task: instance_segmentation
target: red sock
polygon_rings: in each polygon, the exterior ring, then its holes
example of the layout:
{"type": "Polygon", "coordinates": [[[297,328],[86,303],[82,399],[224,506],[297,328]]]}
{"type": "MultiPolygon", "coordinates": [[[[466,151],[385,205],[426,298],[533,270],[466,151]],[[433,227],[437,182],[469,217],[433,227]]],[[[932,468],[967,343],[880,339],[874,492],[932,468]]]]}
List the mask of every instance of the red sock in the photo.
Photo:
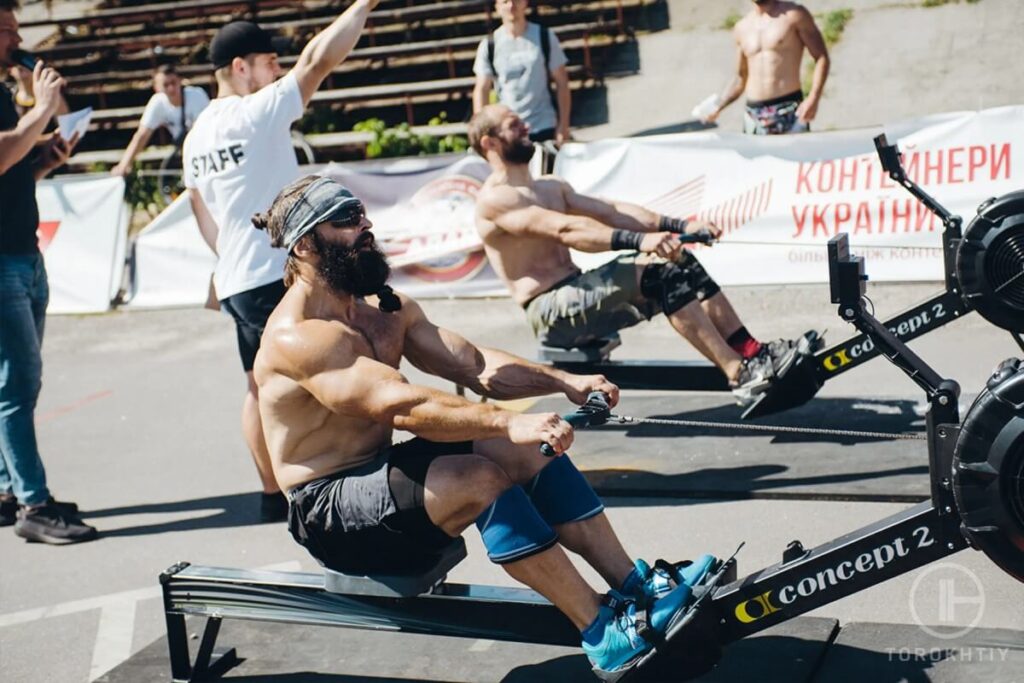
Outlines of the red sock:
{"type": "Polygon", "coordinates": [[[751,336],[744,326],[735,332],[726,340],[728,345],[740,355],[744,359],[748,359],[753,357],[758,354],[762,346],[760,342],[751,336]]]}

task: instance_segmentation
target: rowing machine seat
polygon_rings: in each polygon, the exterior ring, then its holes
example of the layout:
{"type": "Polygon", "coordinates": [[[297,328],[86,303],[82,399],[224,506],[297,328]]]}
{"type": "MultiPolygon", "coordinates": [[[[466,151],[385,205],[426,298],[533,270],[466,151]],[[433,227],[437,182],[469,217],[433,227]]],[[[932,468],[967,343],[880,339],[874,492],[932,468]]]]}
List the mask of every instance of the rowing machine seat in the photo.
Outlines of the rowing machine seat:
{"type": "Polygon", "coordinates": [[[413,573],[346,573],[324,568],[324,589],[332,593],[400,597],[411,597],[431,592],[446,579],[447,573],[467,556],[464,539],[459,537],[441,551],[435,564],[421,572],[413,573]]]}
{"type": "Polygon", "coordinates": [[[541,361],[549,362],[554,364],[563,363],[600,363],[608,360],[612,350],[621,345],[621,340],[618,334],[613,334],[597,339],[587,344],[570,348],[565,348],[542,345],[539,351],[539,357],[541,361]]]}

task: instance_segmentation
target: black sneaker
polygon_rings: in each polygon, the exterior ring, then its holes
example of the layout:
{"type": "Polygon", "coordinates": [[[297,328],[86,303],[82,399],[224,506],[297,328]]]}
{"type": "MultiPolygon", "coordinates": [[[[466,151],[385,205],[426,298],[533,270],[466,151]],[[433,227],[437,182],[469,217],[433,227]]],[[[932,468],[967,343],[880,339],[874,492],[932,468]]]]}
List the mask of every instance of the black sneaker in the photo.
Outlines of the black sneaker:
{"type": "Polygon", "coordinates": [[[0,498],[0,527],[12,526],[17,520],[18,505],[17,500],[13,495],[5,498],[0,498]]]}
{"type": "Polygon", "coordinates": [[[287,521],[289,502],[286,496],[282,492],[271,494],[261,493],[260,508],[260,523],[268,523],[287,521]]]}
{"type": "Polygon", "coordinates": [[[14,534],[33,542],[40,542],[59,545],[90,541],[98,537],[97,530],[83,522],[73,515],[65,514],[60,507],[47,504],[42,506],[31,508],[23,507],[19,509],[17,521],[14,526],[14,534]]]}
{"type": "MultiPolygon", "coordinates": [[[[0,527],[10,526],[16,523],[17,519],[17,513],[19,506],[17,498],[11,496],[4,498],[0,498],[0,527]]],[[[61,510],[63,514],[73,516],[78,514],[79,508],[76,503],[67,501],[56,501],[51,495],[46,502],[47,505],[54,506],[61,510]]]]}
{"type": "Polygon", "coordinates": [[[66,501],[58,501],[53,498],[53,496],[49,496],[46,503],[48,505],[54,506],[61,510],[64,514],[74,516],[79,514],[79,507],[76,502],[66,501]]]}

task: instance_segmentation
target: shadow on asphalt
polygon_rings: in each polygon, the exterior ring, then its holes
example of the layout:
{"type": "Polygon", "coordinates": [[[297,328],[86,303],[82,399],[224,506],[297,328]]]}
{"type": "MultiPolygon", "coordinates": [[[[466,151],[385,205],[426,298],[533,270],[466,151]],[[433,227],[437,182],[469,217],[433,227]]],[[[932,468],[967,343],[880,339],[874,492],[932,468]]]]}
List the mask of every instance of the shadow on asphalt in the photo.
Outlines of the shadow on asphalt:
{"type": "MultiPolygon", "coordinates": [[[[663,398],[630,397],[626,394],[612,412],[646,418],[725,423],[738,427],[708,425],[694,426],[651,424],[621,425],[611,424],[601,427],[601,431],[621,432],[632,438],[721,437],[762,437],[772,433],[772,443],[831,443],[846,446],[897,440],[890,436],[874,436],[785,432],[775,433],[743,427],[777,426],[785,428],[802,428],[872,432],[883,434],[914,433],[923,436],[924,418],[915,411],[919,403],[911,400],[850,398],[819,398],[783,413],[745,422],[740,420],[737,406],[730,404],[698,408],[671,413],[664,412],[664,407],[671,400],[663,398]]],[[[923,441],[919,447],[925,450],[923,441]]]]}
{"type": "Polygon", "coordinates": [[[206,513],[203,517],[193,516],[180,520],[130,526],[109,530],[102,530],[101,535],[106,538],[125,536],[149,535],[180,531],[246,526],[259,524],[259,493],[241,493],[179,501],[141,504],[112,508],[82,511],[82,517],[89,521],[112,517],[154,514],[206,513]]]}
{"type": "Polygon", "coordinates": [[[440,681],[432,681],[427,679],[383,677],[348,675],[321,674],[312,672],[294,672],[284,674],[231,676],[229,680],[233,683],[365,683],[443,683],[440,681]]]}
{"type": "MultiPolygon", "coordinates": [[[[683,504],[764,498],[809,499],[821,498],[836,499],[859,499],[853,495],[807,492],[800,492],[772,495],[771,491],[783,491],[797,487],[807,487],[884,479],[888,477],[908,475],[928,475],[928,465],[924,465],[876,471],[771,479],[766,477],[788,471],[788,467],[780,465],[746,466],[733,468],[708,468],[685,473],[668,475],[644,471],[606,470],[585,470],[586,477],[607,507],[636,507],[646,505],[664,505],[664,498],[680,499],[675,503],[683,504]],[[624,501],[622,497],[652,498],[649,503],[634,500],[624,501]]],[[[887,502],[918,502],[928,497],[909,493],[905,495],[892,494],[866,495],[865,499],[887,502]]]]}

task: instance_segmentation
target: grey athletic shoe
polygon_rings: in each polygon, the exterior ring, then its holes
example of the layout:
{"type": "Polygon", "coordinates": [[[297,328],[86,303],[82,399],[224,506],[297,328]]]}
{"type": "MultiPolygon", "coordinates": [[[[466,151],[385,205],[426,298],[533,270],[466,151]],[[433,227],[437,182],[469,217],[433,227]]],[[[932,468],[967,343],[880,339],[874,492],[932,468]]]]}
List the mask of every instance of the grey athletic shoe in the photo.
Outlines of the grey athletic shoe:
{"type": "Polygon", "coordinates": [[[794,340],[778,339],[763,343],[758,355],[765,355],[772,366],[772,378],[782,375],[793,365],[800,350],[802,337],[794,340]]]}
{"type": "Polygon", "coordinates": [[[732,385],[731,390],[738,403],[745,405],[752,402],[769,388],[775,376],[772,359],[767,353],[760,353],[750,358],[744,360],[736,383],[732,385]]]}

